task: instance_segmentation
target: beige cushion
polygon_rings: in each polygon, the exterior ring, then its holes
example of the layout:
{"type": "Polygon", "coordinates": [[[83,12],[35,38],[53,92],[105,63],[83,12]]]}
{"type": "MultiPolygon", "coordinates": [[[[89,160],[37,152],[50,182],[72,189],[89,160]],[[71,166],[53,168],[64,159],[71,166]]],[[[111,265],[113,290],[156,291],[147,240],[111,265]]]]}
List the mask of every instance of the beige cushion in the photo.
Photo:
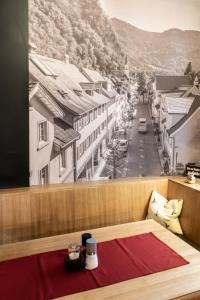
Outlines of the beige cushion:
{"type": "Polygon", "coordinates": [[[183,234],[178,218],[181,212],[183,203],[183,200],[178,199],[170,200],[169,201],[164,197],[155,191],[153,191],[151,197],[149,204],[148,210],[147,219],[153,219],[157,221],[159,223],[164,226],[171,231],[175,233],[182,234],[183,234]]]}

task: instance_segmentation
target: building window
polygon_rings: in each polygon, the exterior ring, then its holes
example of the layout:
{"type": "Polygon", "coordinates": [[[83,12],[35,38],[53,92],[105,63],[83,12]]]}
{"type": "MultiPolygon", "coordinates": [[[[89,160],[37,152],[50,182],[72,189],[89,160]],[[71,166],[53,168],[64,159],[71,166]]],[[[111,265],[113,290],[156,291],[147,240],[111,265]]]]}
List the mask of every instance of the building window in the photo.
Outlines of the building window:
{"type": "Polygon", "coordinates": [[[108,117],[108,124],[112,119],[112,112],[108,117]]]}
{"type": "Polygon", "coordinates": [[[91,114],[87,113],[86,120],[86,124],[89,124],[90,122],[90,115],[91,114]]]}
{"type": "Polygon", "coordinates": [[[77,96],[81,96],[82,95],[82,91],[78,90],[74,90],[74,91],[77,96]]]}
{"type": "Polygon", "coordinates": [[[62,169],[66,168],[66,151],[64,150],[62,151],[61,152],[61,167],[62,169]]]}
{"type": "Polygon", "coordinates": [[[79,151],[78,156],[80,160],[81,157],[84,153],[84,143],[85,142],[81,143],[78,149],[79,149],[79,151]]]}
{"type": "Polygon", "coordinates": [[[90,137],[87,137],[86,142],[86,150],[89,148],[90,144],[90,137]]]}
{"type": "Polygon", "coordinates": [[[81,130],[82,129],[83,121],[82,123],[82,118],[78,120],[78,130],[81,130]]]}
{"type": "Polygon", "coordinates": [[[41,169],[40,172],[39,177],[40,175],[40,184],[44,185],[47,184],[48,184],[49,178],[49,174],[48,165],[47,165],[41,169]]]}
{"type": "Polygon", "coordinates": [[[94,119],[94,111],[90,112],[90,121],[93,121],[94,119]]]}
{"type": "Polygon", "coordinates": [[[48,134],[47,121],[42,121],[44,122],[40,122],[39,125],[39,142],[47,142],[48,140],[48,134]]]}
{"type": "Polygon", "coordinates": [[[98,118],[97,117],[97,109],[95,109],[94,112],[94,119],[98,118]]]}
{"type": "Polygon", "coordinates": [[[93,142],[96,140],[96,131],[94,131],[93,134],[93,140],[92,138],[93,142]]]}
{"type": "Polygon", "coordinates": [[[94,96],[94,91],[92,90],[86,90],[86,93],[91,96],[94,96]]]}

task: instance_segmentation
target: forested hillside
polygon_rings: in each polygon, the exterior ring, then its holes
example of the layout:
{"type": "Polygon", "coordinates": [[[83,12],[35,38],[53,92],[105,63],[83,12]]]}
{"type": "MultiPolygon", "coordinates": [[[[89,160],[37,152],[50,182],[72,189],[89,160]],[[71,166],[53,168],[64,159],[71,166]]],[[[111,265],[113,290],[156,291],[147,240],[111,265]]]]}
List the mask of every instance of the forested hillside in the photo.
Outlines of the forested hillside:
{"type": "Polygon", "coordinates": [[[64,59],[66,52],[69,56],[70,62],[79,65],[96,69],[98,67],[108,73],[113,69],[117,68],[124,64],[125,56],[113,30],[109,20],[100,7],[98,0],[29,0],[29,30],[30,42],[34,43],[37,47],[37,53],[51,57],[60,59],[64,59]]]}
{"type": "Polygon", "coordinates": [[[30,42],[33,42],[37,47],[37,52],[40,54],[64,60],[65,54],[69,54],[70,62],[77,65],[95,69],[99,68],[108,74],[112,70],[120,67],[124,65],[126,53],[128,55],[130,68],[143,71],[146,70],[154,71],[161,74],[182,74],[190,60],[193,67],[196,71],[200,70],[200,61],[199,57],[200,41],[200,31],[182,31],[178,29],[173,29],[160,33],[149,32],[141,30],[121,20],[115,19],[110,19],[106,16],[99,3],[99,0],[29,0],[29,30],[30,42]]]}
{"type": "Polygon", "coordinates": [[[119,42],[122,48],[128,55],[130,63],[138,69],[143,70],[152,70],[162,74],[182,74],[190,60],[195,71],[200,70],[200,58],[199,54],[200,44],[200,31],[184,31],[177,29],[171,29],[161,33],[155,32],[148,32],[137,28],[119,19],[114,18],[110,20],[115,31],[119,42]]]}

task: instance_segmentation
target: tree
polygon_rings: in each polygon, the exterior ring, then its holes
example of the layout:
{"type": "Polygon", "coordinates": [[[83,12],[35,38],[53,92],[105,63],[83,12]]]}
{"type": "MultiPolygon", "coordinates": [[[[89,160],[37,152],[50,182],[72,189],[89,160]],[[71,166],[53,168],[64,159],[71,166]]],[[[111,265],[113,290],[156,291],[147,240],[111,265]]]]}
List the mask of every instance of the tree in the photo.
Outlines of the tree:
{"type": "Polygon", "coordinates": [[[119,167],[119,162],[123,157],[123,153],[120,151],[118,151],[118,140],[114,139],[116,140],[112,140],[109,146],[109,151],[106,156],[107,163],[111,165],[113,169],[113,173],[112,178],[114,178],[114,180],[117,176],[117,167],[119,167]]]}
{"type": "Polygon", "coordinates": [[[164,173],[167,175],[169,175],[169,164],[167,160],[166,160],[164,164],[164,168],[162,169],[164,169],[164,173]]]}
{"type": "Polygon", "coordinates": [[[192,73],[192,64],[193,63],[189,62],[185,70],[184,75],[188,75],[192,73]]]}
{"type": "Polygon", "coordinates": [[[138,88],[138,92],[141,94],[143,94],[146,89],[146,77],[144,73],[145,72],[140,72],[139,74],[138,72],[137,78],[138,88]]]}
{"type": "Polygon", "coordinates": [[[86,65],[95,69],[98,63],[101,71],[103,71],[107,74],[124,63],[124,54],[119,44],[116,34],[111,26],[109,18],[105,15],[100,5],[100,0],[86,0],[82,1],[78,0],[63,0],[29,0],[29,7],[30,41],[34,43],[37,47],[37,52],[40,54],[59,59],[63,59],[65,54],[62,49],[66,49],[67,53],[70,58],[70,62],[76,64],[80,61],[84,66],[86,65]]]}

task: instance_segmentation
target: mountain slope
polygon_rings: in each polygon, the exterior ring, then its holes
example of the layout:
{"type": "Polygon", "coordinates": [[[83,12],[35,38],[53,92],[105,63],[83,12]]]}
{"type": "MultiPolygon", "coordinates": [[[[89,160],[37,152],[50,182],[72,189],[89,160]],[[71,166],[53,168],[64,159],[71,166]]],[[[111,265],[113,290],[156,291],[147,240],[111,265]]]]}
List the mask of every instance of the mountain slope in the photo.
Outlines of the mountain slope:
{"type": "Polygon", "coordinates": [[[29,0],[29,32],[30,42],[35,44],[37,47],[37,52],[40,54],[60,59],[64,59],[66,52],[69,56],[70,62],[82,66],[94,68],[98,67],[108,73],[112,70],[124,64],[125,58],[109,20],[105,15],[100,5],[98,0],[33,0],[29,0]]]}
{"type": "Polygon", "coordinates": [[[162,73],[183,73],[189,61],[192,61],[193,69],[200,70],[200,31],[184,31],[177,29],[172,29],[161,33],[149,32],[141,30],[125,22],[115,18],[114,17],[111,21],[112,26],[118,38],[120,44],[125,53],[127,53],[131,64],[132,65],[139,69],[153,70],[162,73]]]}

